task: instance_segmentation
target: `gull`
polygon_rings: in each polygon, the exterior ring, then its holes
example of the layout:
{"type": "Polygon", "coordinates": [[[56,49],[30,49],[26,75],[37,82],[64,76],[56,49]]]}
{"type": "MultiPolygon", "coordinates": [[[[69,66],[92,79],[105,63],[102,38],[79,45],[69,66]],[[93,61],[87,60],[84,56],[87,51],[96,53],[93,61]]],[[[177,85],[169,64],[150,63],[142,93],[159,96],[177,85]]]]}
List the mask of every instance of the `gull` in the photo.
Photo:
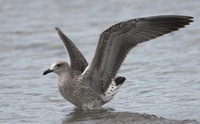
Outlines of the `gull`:
{"type": "Polygon", "coordinates": [[[57,27],[55,28],[64,45],[65,48],[68,53],[70,60],[70,64],[64,61],[59,61],[52,64],[48,70],[44,71],[43,75],[53,72],[57,74],[58,86],[59,91],[62,96],[68,101],[78,107],[84,109],[89,109],[98,108],[113,99],[114,96],[117,92],[120,87],[124,82],[126,78],[122,76],[116,76],[118,71],[120,68],[128,53],[131,49],[139,44],[150,40],[163,35],[183,28],[193,22],[193,17],[189,16],[175,15],[159,15],[161,16],[156,16],[140,18],[133,19],[121,22],[112,26],[103,32],[100,36],[97,47],[91,62],[88,65],[88,63],[82,54],[72,41],[57,27]]]}

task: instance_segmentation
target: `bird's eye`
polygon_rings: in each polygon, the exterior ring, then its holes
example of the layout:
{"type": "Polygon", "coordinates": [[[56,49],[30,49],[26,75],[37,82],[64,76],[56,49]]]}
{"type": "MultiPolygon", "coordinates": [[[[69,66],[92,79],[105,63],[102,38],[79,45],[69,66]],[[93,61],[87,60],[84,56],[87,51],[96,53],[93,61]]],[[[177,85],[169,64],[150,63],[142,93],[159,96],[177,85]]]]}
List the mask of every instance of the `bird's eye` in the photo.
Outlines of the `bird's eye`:
{"type": "Polygon", "coordinates": [[[57,64],[58,67],[62,66],[60,65],[62,64],[57,64]]]}

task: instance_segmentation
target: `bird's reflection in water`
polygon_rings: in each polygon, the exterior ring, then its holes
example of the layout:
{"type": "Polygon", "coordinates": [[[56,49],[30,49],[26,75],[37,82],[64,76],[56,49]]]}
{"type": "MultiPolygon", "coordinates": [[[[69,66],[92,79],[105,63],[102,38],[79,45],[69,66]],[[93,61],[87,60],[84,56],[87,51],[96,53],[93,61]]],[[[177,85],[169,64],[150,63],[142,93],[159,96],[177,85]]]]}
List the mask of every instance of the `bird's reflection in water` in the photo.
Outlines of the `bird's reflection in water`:
{"type": "Polygon", "coordinates": [[[63,124],[66,124],[72,122],[70,123],[75,122],[86,121],[100,119],[111,116],[112,114],[110,113],[114,113],[114,109],[110,108],[102,108],[90,110],[85,110],[78,108],[74,108],[73,112],[69,113],[63,121],[63,124]]]}
{"type": "Polygon", "coordinates": [[[84,110],[77,108],[76,108],[72,111],[74,112],[69,113],[62,122],[62,124],[91,124],[95,123],[102,124],[113,124],[111,123],[119,124],[123,123],[130,124],[144,124],[142,123],[149,124],[155,124],[153,123],[160,124],[164,124],[162,123],[169,124],[173,123],[176,124],[178,123],[182,124],[189,123],[200,124],[195,120],[176,120],[168,119],[160,117],[154,116],[156,115],[145,114],[126,112],[117,112],[110,108],[104,108],[92,110],[84,110]]]}

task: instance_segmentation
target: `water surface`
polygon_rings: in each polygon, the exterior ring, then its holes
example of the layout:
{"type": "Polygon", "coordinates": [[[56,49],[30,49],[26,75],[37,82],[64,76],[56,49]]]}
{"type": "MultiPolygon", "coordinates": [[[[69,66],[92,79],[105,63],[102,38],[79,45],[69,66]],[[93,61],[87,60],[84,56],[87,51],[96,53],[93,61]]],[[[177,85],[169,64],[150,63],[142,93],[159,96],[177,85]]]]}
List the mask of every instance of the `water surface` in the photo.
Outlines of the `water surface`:
{"type": "MultiPolygon", "coordinates": [[[[110,116],[124,112],[154,115],[157,117],[161,117],[178,120],[192,119],[200,121],[200,44],[200,28],[199,10],[200,1],[173,0],[175,1],[168,0],[162,1],[158,0],[150,1],[140,0],[136,1],[128,0],[124,1],[116,0],[109,1],[105,0],[100,1],[82,0],[73,1],[68,0],[64,1],[60,0],[37,1],[17,0],[0,0],[0,70],[0,123],[62,123],[69,122],[68,118],[73,117],[73,112],[77,113],[73,105],[68,102],[59,94],[56,81],[56,77],[53,73],[47,76],[42,76],[43,71],[50,67],[53,62],[59,60],[64,60],[69,61],[68,57],[54,29],[56,26],[61,28],[74,42],[83,53],[89,62],[90,61],[96,46],[100,33],[110,26],[118,22],[134,18],[156,15],[171,14],[176,14],[189,15],[195,17],[195,22],[185,28],[179,31],[145,43],[141,44],[132,50],[126,59],[121,68],[118,75],[124,76],[128,79],[121,88],[113,100],[102,107],[108,110],[110,116]]],[[[93,118],[87,118],[85,122],[93,122],[93,118]]],[[[74,122],[81,117],[76,115],[74,122]]],[[[106,119],[101,116],[97,119],[106,119]]]]}

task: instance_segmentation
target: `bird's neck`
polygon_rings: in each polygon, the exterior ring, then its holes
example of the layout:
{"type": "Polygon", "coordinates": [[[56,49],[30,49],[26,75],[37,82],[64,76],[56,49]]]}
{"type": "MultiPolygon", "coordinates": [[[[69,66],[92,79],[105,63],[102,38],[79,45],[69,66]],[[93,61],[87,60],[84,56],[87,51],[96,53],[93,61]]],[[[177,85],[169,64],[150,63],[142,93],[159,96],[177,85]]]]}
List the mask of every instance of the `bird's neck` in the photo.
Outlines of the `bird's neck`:
{"type": "Polygon", "coordinates": [[[62,79],[66,79],[64,80],[69,79],[75,78],[74,77],[74,76],[71,70],[67,70],[67,71],[56,74],[58,75],[58,80],[59,78],[62,79]]]}

